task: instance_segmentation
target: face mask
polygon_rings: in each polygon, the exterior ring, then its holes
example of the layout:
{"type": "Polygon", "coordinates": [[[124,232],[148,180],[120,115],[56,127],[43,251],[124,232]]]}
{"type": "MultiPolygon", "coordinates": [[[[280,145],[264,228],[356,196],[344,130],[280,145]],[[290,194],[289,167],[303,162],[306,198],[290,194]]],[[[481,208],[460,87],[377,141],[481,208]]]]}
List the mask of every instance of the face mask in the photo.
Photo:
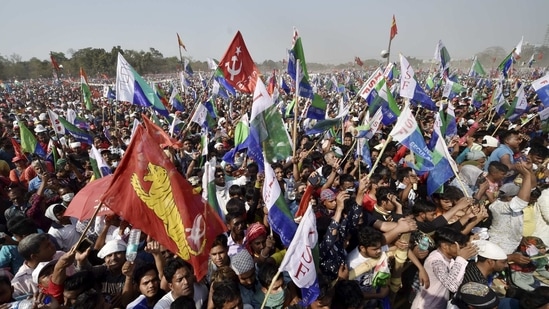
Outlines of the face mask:
{"type": "Polygon", "coordinates": [[[68,203],[71,202],[74,196],[74,193],[68,193],[61,196],[61,197],[63,201],[68,203]]]}
{"type": "Polygon", "coordinates": [[[112,163],[112,167],[116,167],[115,168],[118,166],[119,162],[117,161],[113,161],[112,163]]]}
{"type": "Polygon", "coordinates": [[[285,291],[283,290],[278,293],[274,294],[269,294],[266,304],[266,307],[274,308],[278,308],[283,305],[285,298],[285,291]]]}
{"type": "Polygon", "coordinates": [[[125,139],[124,142],[124,143],[127,147],[130,143],[130,140],[129,139],[125,139]]]}

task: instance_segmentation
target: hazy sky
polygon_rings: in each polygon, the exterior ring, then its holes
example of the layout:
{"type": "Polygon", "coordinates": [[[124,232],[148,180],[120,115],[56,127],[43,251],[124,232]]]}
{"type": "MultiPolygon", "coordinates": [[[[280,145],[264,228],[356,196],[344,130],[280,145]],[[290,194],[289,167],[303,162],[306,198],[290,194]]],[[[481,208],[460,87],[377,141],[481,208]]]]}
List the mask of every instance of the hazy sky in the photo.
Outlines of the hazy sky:
{"type": "Polygon", "coordinates": [[[524,41],[536,44],[543,43],[548,24],[549,0],[512,1],[508,0],[469,0],[459,1],[437,0],[396,0],[388,1],[346,0],[332,1],[276,0],[272,1],[252,0],[215,1],[161,0],[152,1],[134,0],[96,0],[92,1],[66,0],[2,0],[2,16],[0,20],[0,56],[19,54],[24,61],[34,57],[48,59],[50,51],[63,52],[89,47],[110,49],[119,44],[123,49],[146,50],[150,47],[156,48],[166,56],[178,56],[176,32],[180,34],[188,50],[184,55],[203,62],[208,57],[221,58],[237,30],[241,31],[254,61],[259,62],[269,59],[277,61],[287,57],[286,49],[290,47],[293,25],[297,27],[302,39],[307,62],[342,63],[352,61],[356,55],[362,58],[379,58],[380,51],[387,48],[391,17],[395,14],[399,32],[392,44],[392,59],[400,52],[407,56],[432,59],[437,41],[442,39],[453,59],[468,58],[490,46],[501,46],[510,52],[524,34],[524,41]]]}

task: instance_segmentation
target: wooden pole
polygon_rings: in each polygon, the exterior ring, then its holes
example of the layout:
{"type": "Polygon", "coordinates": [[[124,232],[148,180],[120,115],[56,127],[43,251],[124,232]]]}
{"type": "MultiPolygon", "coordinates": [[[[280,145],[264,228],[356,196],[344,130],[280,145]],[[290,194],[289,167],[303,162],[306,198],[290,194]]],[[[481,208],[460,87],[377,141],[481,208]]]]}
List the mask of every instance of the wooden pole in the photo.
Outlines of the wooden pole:
{"type": "Polygon", "coordinates": [[[94,221],[97,216],[98,212],[99,212],[103,205],[101,202],[97,207],[85,228],[82,233],[76,244],[72,247],[71,252],[72,253],[80,244],[86,237],[86,234],[90,228],[94,221]]]}
{"type": "Polygon", "coordinates": [[[392,136],[390,135],[389,135],[378,156],[368,175],[368,178],[370,178],[374,172],[374,171],[377,167],[385,150],[388,145],[392,140],[392,136]]]}

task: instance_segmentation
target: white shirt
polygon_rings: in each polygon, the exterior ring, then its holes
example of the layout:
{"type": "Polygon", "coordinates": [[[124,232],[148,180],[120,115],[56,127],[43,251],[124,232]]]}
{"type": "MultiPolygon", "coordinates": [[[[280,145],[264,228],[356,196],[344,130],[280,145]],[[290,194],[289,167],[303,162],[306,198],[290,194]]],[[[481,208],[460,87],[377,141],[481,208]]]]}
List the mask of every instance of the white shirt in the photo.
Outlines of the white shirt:
{"type": "Polygon", "coordinates": [[[76,225],[77,219],[71,218],[72,224],[68,225],[64,225],[61,227],[57,227],[51,226],[49,230],[48,229],[48,234],[52,235],[56,239],[58,244],[61,246],[61,250],[67,252],[71,249],[73,245],[77,243],[81,235],[80,233],[76,231],[76,225]]]}
{"type": "MultiPolygon", "coordinates": [[[[193,298],[195,302],[196,308],[202,308],[204,304],[207,304],[208,298],[208,290],[206,286],[202,284],[198,283],[194,283],[194,294],[193,298]]],[[[160,299],[152,309],[169,309],[171,304],[174,300],[173,295],[172,297],[172,292],[169,292],[160,299]]]]}
{"type": "Polygon", "coordinates": [[[522,200],[516,196],[509,202],[504,202],[498,199],[488,207],[492,213],[492,224],[488,231],[490,237],[489,240],[498,245],[504,250],[506,254],[513,254],[521,242],[523,229],[523,209],[528,206],[528,202],[522,200]]]}
{"type": "MultiPolygon", "coordinates": [[[[360,265],[371,259],[361,255],[357,247],[352,251],[348,254],[346,262],[350,270],[354,269],[360,265]]],[[[354,280],[358,281],[362,290],[365,291],[371,289],[374,272],[374,267],[370,270],[360,275],[356,278],[354,280]]]]}
{"type": "Polygon", "coordinates": [[[229,188],[233,185],[237,185],[242,186],[246,184],[247,180],[246,176],[242,176],[240,177],[232,180],[226,181],[226,183],[224,187],[218,186],[216,184],[216,195],[219,207],[224,212],[222,213],[227,214],[226,205],[229,199],[230,199],[229,192],[229,188]]]}

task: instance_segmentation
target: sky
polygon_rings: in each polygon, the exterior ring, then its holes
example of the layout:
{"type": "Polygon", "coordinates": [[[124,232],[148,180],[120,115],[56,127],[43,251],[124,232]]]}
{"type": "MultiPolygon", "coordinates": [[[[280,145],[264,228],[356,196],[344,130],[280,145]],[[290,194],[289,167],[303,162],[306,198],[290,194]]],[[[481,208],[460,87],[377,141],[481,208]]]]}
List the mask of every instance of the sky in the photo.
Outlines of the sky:
{"type": "Polygon", "coordinates": [[[337,64],[351,62],[356,55],[363,59],[379,59],[380,51],[387,49],[392,15],[396,17],[398,33],[391,45],[391,59],[400,53],[408,57],[431,59],[438,41],[442,40],[453,59],[470,59],[474,54],[493,46],[500,46],[510,52],[524,35],[524,41],[542,45],[549,25],[547,17],[549,0],[466,0],[458,1],[436,0],[403,0],[381,1],[347,0],[278,0],[272,1],[250,0],[219,1],[159,0],[154,1],[134,0],[103,0],[85,1],[63,0],[48,1],[38,0],[2,0],[2,17],[0,21],[0,55],[7,57],[16,53],[25,61],[33,57],[43,60],[48,59],[50,51],[63,52],[69,57],[68,49],[103,48],[108,51],[119,44],[123,49],[144,50],[154,47],[166,57],[179,55],[176,36],[177,31],[187,48],[183,55],[195,61],[204,61],[208,58],[221,58],[238,30],[242,33],[248,49],[254,61],[260,63],[266,60],[279,61],[287,57],[287,49],[291,47],[293,27],[297,28],[302,41],[307,62],[337,64]]]}

